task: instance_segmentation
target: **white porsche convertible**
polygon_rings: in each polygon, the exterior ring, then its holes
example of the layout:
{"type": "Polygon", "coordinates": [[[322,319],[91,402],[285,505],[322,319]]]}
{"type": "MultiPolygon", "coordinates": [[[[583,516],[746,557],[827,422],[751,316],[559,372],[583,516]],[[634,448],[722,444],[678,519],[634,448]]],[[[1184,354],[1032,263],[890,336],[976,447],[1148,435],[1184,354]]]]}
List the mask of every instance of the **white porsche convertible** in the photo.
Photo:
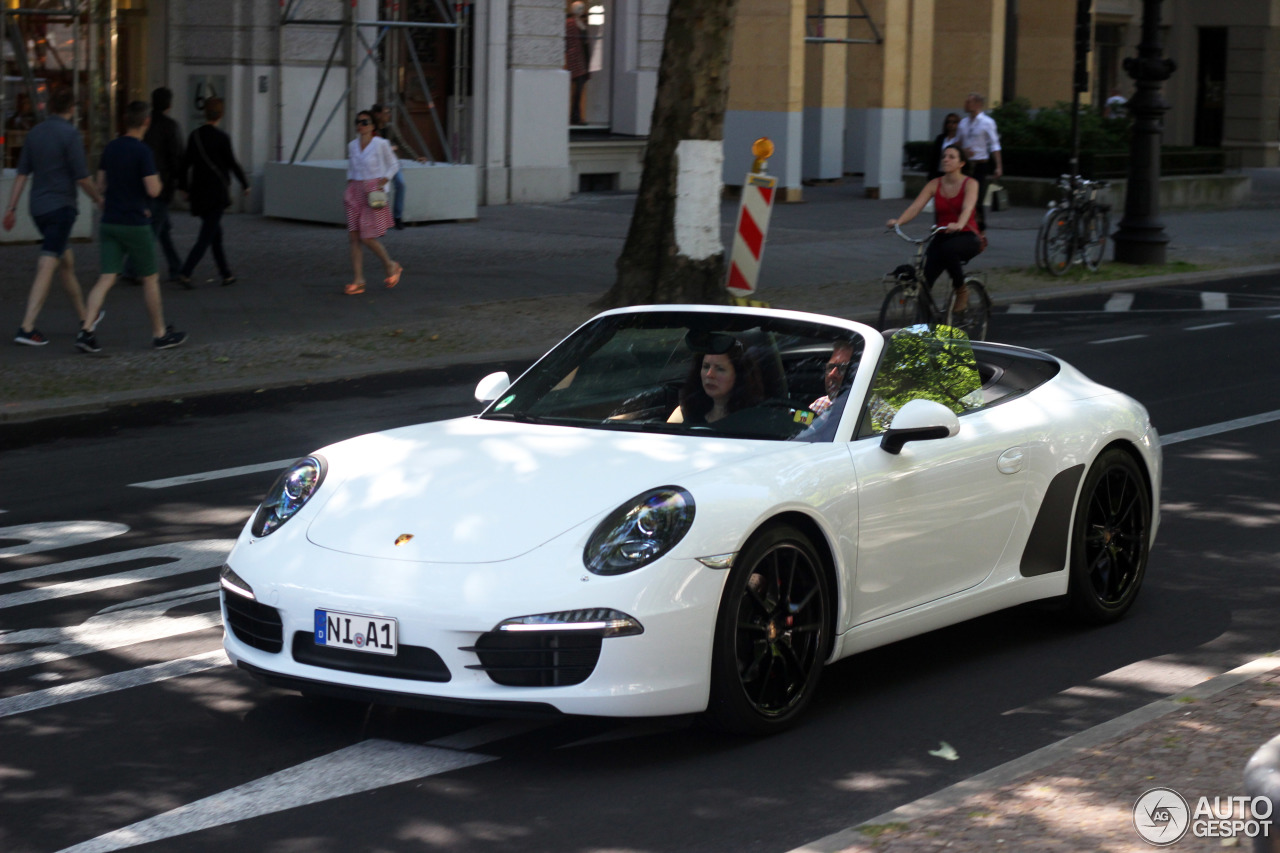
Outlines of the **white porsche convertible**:
{"type": "Polygon", "coordinates": [[[225,647],[233,662],[261,680],[312,694],[456,711],[634,716],[699,713],[731,732],[767,733],[790,725],[809,703],[825,662],[1017,604],[1052,598],[1083,619],[1102,623],[1121,617],[1136,600],[1157,528],[1162,461],[1158,436],[1143,406],[1042,352],[968,340],[950,327],[912,327],[883,334],[857,322],[797,312],[704,306],[650,306],[604,312],[578,329],[511,384],[505,373],[484,378],[475,395],[488,404],[479,415],[359,436],[321,449],[285,470],[243,530],[221,573],[225,647]]]}

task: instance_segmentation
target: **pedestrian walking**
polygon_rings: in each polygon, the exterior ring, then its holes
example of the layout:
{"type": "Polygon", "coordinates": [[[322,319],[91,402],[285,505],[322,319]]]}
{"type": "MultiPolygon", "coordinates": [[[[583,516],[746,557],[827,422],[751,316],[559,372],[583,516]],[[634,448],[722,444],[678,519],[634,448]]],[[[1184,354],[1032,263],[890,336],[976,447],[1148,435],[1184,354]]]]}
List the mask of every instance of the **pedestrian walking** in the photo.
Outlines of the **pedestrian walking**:
{"type": "MultiPolygon", "coordinates": [[[[418,154],[413,147],[408,144],[394,125],[391,105],[374,104],[370,111],[374,117],[377,134],[388,141],[397,159],[410,158],[419,163],[428,163],[427,158],[418,154]]],[[[397,170],[392,180],[393,191],[392,198],[394,228],[401,231],[404,227],[403,217],[406,187],[402,168],[397,170]]],[[[427,108],[433,108],[435,104],[429,103],[427,108]]]]}
{"type": "Polygon", "coordinates": [[[972,167],[972,175],[978,182],[978,202],[976,210],[977,225],[979,232],[985,236],[986,227],[984,201],[988,180],[993,177],[998,179],[1003,175],[1002,152],[996,123],[985,111],[985,97],[979,93],[970,93],[963,104],[966,116],[961,119],[958,130],[958,140],[972,167]]]}
{"type": "Polygon", "coordinates": [[[945,148],[957,142],[960,117],[957,113],[949,113],[945,116],[941,134],[936,137],[930,150],[928,180],[939,177],[943,174],[941,166],[942,154],[945,148]]]}
{"type": "Polygon", "coordinates": [[[72,91],[63,89],[53,93],[49,103],[50,115],[28,133],[19,160],[17,171],[2,225],[9,232],[16,223],[17,206],[26,184],[30,181],[29,212],[43,240],[34,280],[29,291],[26,310],[14,339],[17,344],[42,347],[49,341],[35,325],[48,295],[55,272],[59,274],[82,327],[88,318],[82,290],[75,271],[74,255],[68,243],[78,212],[77,185],[87,193],[96,205],[101,205],[102,198],[88,171],[83,140],[72,121],[75,107],[72,91]]]}
{"type": "Polygon", "coordinates": [[[361,110],[356,119],[357,137],[350,142],[348,148],[348,179],[343,199],[349,234],[349,247],[354,276],[353,281],[344,287],[346,295],[357,295],[365,292],[366,285],[363,268],[363,247],[369,248],[383,264],[386,272],[385,284],[387,288],[396,287],[404,268],[391,258],[379,240],[392,224],[392,218],[386,206],[385,188],[399,169],[399,162],[386,139],[376,136],[373,113],[361,110]],[[381,194],[381,198],[371,197],[374,193],[381,194]]]}
{"type": "Polygon", "coordinates": [[[234,155],[230,138],[218,125],[223,118],[225,106],[223,99],[215,97],[206,100],[204,111],[206,123],[190,133],[185,151],[182,187],[188,197],[192,214],[200,218],[201,226],[197,239],[179,272],[179,282],[188,289],[193,289],[192,274],[207,250],[211,249],[223,286],[234,284],[237,280],[227,261],[223,247],[221,219],[225,210],[232,202],[230,191],[232,174],[241,185],[245,196],[250,193],[250,184],[234,155]]]}
{"type": "Polygon", "coordinates": [[[581,0],[574,0],[567,9],[565,25],[565,67],[569,72],[571,80],[570,117],[570,125],[584,125],[586,86],[590,78],[591,44],[588,27],[586,3],[581,0]]]}
{"type": "MultiPolygon", "coordinates": [[[[101,155],[97,176],[98,189],[104,197],[102,218],[99,230],[101,275],[88,295],[87,316],[96,317],[122,269],[126,255],[132,259],[137,273],[142,277],[144,301],[152,324],[154,349],[165,349],[181,345],[188,336],[171,325],[165,326],[155,249],[155,237],[150,224],[150,201],[161,194],[162,188],[151,149],[142,141],[150,122],[150,107],[144,101],[132,101],[125,109],[125,133],[106,145],[101,155]]],[[[95,353],[101,350],[94,332],[94,325],[84,324],[76,338],[76,347],[83,352],[95,353]]]]}
{"type": "MultiPolygon", "coordinates": [[[[173,99],[173,92],[164,86],[152,91],[151,122],[142,140],[151,148],[162,187],[160,196],[150,200],[151,226],[167,262],[168,282],[178,282],[182,263],[173,243],[170,206],[181,179],[184,162],[184,140],[178,123],[168,115],[173,99]]],[[[127,260],[122,279],[134,283],[139,283],[131,262],[127,260]]]]}

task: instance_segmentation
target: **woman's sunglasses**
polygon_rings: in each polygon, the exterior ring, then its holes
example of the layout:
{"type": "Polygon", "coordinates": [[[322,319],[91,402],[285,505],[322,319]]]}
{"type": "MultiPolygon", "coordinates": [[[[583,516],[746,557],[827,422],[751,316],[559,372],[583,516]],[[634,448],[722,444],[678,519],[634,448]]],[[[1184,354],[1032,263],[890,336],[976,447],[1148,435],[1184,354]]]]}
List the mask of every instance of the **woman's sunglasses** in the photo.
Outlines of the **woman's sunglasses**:
{"type": "Polygon", "coordinates": [[[364,125],[368,125],[372,124],[371,120],[362,118],[356,120],[355,124],[358,126],[364,125]]]}

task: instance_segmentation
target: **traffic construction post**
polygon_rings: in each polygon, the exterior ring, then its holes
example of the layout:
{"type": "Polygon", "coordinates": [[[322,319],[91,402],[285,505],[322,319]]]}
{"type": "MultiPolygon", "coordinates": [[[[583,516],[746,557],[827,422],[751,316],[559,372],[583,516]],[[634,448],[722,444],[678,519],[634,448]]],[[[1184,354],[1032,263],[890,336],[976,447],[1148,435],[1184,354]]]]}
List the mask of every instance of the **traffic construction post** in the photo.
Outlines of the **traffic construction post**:
{"type": "Polygon", "coordinates": [[[730,259],[727,288],[734,301],[744,304],[749,296],[756,291],[763,250],[772,208],[777,179],[764,173],[766,162],[775,149],[768,137],[761,137],[752,144],[752,153],[755,158],[752,168],[743,185],[741,202],[730,259]]]}

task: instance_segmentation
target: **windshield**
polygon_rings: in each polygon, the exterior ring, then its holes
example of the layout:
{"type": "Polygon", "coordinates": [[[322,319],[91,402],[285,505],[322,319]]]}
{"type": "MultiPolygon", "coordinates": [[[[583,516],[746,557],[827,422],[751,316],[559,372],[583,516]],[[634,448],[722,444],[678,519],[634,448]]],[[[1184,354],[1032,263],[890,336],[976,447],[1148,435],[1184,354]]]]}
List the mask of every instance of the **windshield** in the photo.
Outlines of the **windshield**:
{"type": "Polygon", "coordinates": [[[713,434],[756,439],[815,441],[830,440],[845,406],[845,399],[865,345],[858,333],[818,323],[746,315],[673,311],[621,314],[596,318],[550,352],[486,411],[482,418],[605,429],[684,434],[713,434]]]}

